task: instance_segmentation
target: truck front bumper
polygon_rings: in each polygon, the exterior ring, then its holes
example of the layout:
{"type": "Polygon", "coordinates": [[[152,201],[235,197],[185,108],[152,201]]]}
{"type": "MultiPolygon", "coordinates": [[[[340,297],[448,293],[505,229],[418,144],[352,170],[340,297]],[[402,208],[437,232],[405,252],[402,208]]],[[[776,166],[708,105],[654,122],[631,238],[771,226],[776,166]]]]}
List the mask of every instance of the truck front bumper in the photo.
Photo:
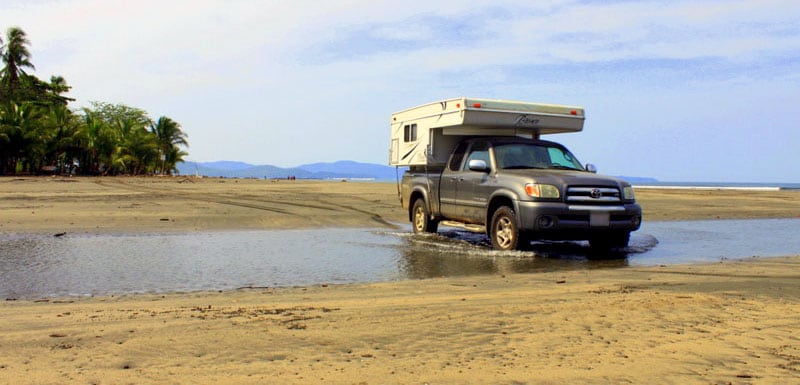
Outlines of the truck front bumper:
{"type": "Polygon", "coordinates": [[[564,233],[574,232],[581,233],[612,230],[623,231],[635,231],[640,227],[642,216],[641,207],[635,203],[612,205],[585,205],[569,204],[558,202],[533,202],[523,201],[518,203],[520,228],[522,231],[564,233]]]}

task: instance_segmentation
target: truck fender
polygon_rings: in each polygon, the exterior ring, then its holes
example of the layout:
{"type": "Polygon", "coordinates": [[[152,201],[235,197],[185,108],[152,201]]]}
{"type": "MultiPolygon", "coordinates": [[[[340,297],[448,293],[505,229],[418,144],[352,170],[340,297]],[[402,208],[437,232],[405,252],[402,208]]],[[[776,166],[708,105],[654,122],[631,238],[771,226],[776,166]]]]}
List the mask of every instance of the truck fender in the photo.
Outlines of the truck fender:
{"type": "Polygon", "coordinates": [[[428,208],[428,212],[435,214],[432,209],[433,208],[431,200],[427,190],[421,186],[417,186],[412,189],[410,194],[408,203],[409,207],[408,211],[409,221],[413,221],[413,212],[412,214],[413,203],[415,200],[420,198],[424,200],[428,208]]]}
{"type": "Polygon", "coordinates": [[[488,233],[491,223],[492,217],[497,208],[504,206],[510,206],[514,211],[518,224],[520,223],[519,212],[519,198],[513,191],[505,189],[499,189],[492,194],[489,198],[486,212],[485,225],[488,233]]]}

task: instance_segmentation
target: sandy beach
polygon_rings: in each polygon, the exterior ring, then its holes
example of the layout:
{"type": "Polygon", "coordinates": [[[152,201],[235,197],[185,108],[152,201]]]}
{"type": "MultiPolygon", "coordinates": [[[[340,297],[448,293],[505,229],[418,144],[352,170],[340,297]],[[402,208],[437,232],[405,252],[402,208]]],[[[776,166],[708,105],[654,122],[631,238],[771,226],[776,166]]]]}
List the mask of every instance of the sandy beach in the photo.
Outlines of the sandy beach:
{"type": "MultiPolygon", "coordinates": [[[[408,223],[408,214],[400,207],[396,183],[200,178],[138,178],[122,177],[100,178],[45,178],[0,178],[0,233],[40,233],[45,232],[90,233],[175,232],[206,230],[243,230],[347,226],[356,227],[392,227],[395,223],[408,223]]],[[[800,218],[800,191],[751,191],[649,190],[637,191],[637,198],[643,207],[646,221],[748,218],[800,218]]]]}
{"type": "MultiPolygon", "coordinates": [[[[17,384],[315,384],[610,384],[631,383],[698,384],[797,384],[800,367],[800,255],[702,264],[477,276],[352,285],[325,285],[291,288],[258,288],[234,291],[3,301],[0,305],[0,383],[17,384]]],[[[374,183],[166,178],[0,178],[0,233],[145,233],[345,226],[387,228],[406,221],[394,183],[374,183]]],[[[636,192],[648,220],[755,218],[800,218],[800,192],[645,190],[636,192]]]]}

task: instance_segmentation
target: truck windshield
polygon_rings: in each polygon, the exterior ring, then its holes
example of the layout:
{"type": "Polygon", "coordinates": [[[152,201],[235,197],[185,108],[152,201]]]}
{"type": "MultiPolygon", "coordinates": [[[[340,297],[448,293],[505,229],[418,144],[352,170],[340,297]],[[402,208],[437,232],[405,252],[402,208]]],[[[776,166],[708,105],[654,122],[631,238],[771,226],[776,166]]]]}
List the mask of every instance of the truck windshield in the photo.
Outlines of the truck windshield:
{"type": "Polygon", "coordinates": [[[495,154],[499,169],[560,169],[583,170],[583,168],[578,160],[568,151],[560,147],[543,144],[512,143],[510,144],[503,144],[495,146],[495,154]]]}

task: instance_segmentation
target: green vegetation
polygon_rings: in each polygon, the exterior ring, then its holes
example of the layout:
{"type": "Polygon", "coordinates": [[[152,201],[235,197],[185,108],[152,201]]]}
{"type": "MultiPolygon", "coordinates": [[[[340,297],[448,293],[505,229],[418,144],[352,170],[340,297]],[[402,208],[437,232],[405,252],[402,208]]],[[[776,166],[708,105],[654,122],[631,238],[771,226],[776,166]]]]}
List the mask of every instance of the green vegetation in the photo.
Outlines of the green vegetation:
{"type": "Polygon", "coordinates": [[[30,43],[24,31],[16,27],[7,29],[5,40],[0,37],[0,56],[3,66],[0,72],[0,175],[27,174],[133,175],[171,174],[187,154],[181,147],[188,147],[187,137],[179,124],[165,115],[153,121],[144,110],[120,104],[93,102],[90,107],[72,110],[68,104],[75,100],[63,95],[71,89],[62,76],[52,76],[49,82],[43,81],[25,71],[35,70],[28,47],[30,43]]]}

